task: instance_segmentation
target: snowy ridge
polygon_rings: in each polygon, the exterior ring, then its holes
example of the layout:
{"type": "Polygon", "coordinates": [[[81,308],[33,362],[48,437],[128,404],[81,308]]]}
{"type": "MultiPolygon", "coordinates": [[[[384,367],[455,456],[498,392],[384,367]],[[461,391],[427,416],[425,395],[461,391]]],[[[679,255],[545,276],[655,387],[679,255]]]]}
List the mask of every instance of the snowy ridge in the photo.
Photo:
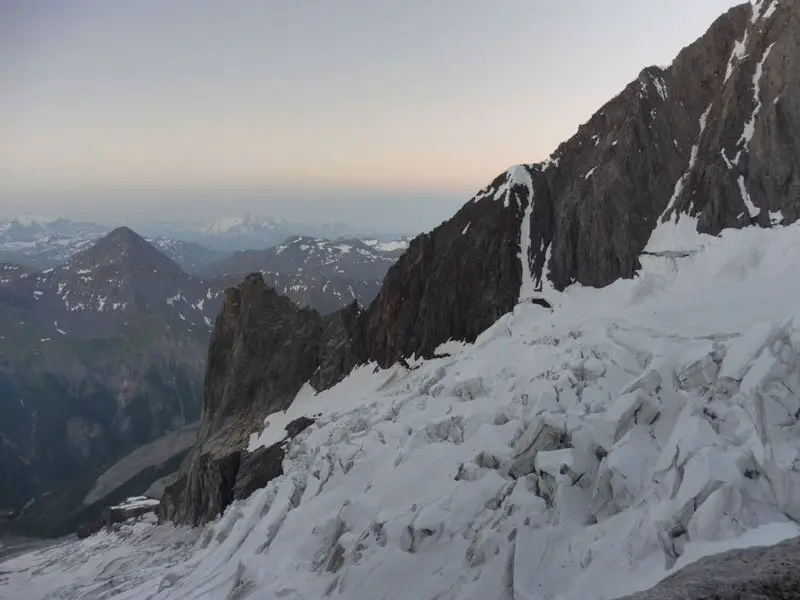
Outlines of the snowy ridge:
{"type": "Polygon", "coordinates": [[[281,254],[293,249],[298,255],[298,265],[295,272],[303,272],[311,262],[313,269],[332,267],[334,273],[345,273],[346,269],[337,264],[348,260],[358,263],[383,263],[392,264],[395,257],[390,253],[407,247],[407,243],[399,242],[386,243],[375,240],[369,243],[357,239],[332,241],[324,239],[305,237],[292,238],[274,248],[276,254],[281,254]]]}
{"type": "Polygon", "coordinates": [[[519,186],[523,186],[532,191],[533,185],[530,173],[525,165],[516,165],[507,170],[505,181],[494,193],[494,199],[498,200],[502,199],[506,208],[510,206],[511,195],[514,187],[519,186]]]}
{"type": "Polygon", "coordinates": [[[530,232],[532,225],[532,217],[535,199],[531,182],[528,188],[528,202],[520,222],[520,250],[519,257],[522,275],[518,302],[522,302],[530,299],[535,291],[535,285],[531,267],[530,254],[530,232]]]}
{"type": "Polygon", "coordinates": [[[485,187],[480,190],[469,202],[476,202],[490,196],[496,201],[502,200],[504,208],[510,207],[511,195],[514,187],[519,186],[523,186],[532,191],[533,185],[529,167],[523,164],[519,164],[511,167],[507,170],[499,175],[495,180],[485,187]]]}
{"type": "Polygon", "coordinates": [[[729,80],[733,73],[734,69],[745,56],[749,33],[746,29],[742,41],[736,41],[726,68],[725,83],[729,80]]]}
{"type": "Polygon", "coordinates": [[[362,366],[336,387],[315,396],[305,387],[290,412],[271,416],[263,433],[251,440],[252,447],[281,440],[286,419],[307,414],[318,421],[288,444],[283,475],[245,501],[234,503],[219,520],[200,531],[138,523],[92,538],[21,556],[1,564],[0,596],[17,598],[284,599],[340,598],[374,600],[379,589],[395,600],[513,598],[600,600],[643,589],[701,556],[734,547],[773,543],[800,534],[800,421],[800,310],[795,299],[800,291],[800,227],[725,231],[721,237],[705,239],[682,259],[644,256],[641,276],[600,289],[571,286],[554,312],[523,302],[470,345],[449,343],[439,348],[444,357],[380,371],[362,366]]]}
{"type": "MultiPolygon", "coordinates": [[[[756,67],[753,79],[754,108],[750,118],[744,126],[743,133],[736,144],[741,146],[732,162],[738,165],[742,155],[749,152],[749,146],[755,131],[755,127],[756,119],[762,108],[762,101],[760,95],[760,84],[763,73],[763,68],[766,61],[769,56],[774,45],[774,42],[765,50],[763,55],[756,67]]],[[[756,218],[760,213],[760,209],[754,205],[747,190],[744,176],[740,175],[738,179],[738,183],[742,199],[745,205],[750,218],[756,218]]],[[[727,156],[723,152],[723,157],[727,156]]]]}
{"type": "MultiPolygon", "coordinates": [[[[521,203],[517,205],[521,212],[519,229],[519,251],[518,256],[521,268],[521,283],[517,302],[529,302],[541,294],[546,281],[547,288],[551,287],[545,275],[546,268],[549,260],[548,256],[541,274],[534,274],[531,265],[531,232],[534,224],[533,217],[535,205],[535,197],[533,180],[530,169],[535,167],[519,164],[510,168],[490,185],[478,192],[470,202],[475,202],[490,196],[496,201],[503,200],[503,208],[510,208],[513,198],[520,202],[520,195],[513,196],[515,189],[524,188],[524,194],[527,199],[527,203],[523,209],[521,203]]],[[[470,222],[462,229],[462,235],[468,233],[470,222]]],[[[545,251],[549,253],[550,249],[543,246],[540,250],[545,251]]],[[[586,176],[587,180],[591,175],[590,171],[586,176]]]]}

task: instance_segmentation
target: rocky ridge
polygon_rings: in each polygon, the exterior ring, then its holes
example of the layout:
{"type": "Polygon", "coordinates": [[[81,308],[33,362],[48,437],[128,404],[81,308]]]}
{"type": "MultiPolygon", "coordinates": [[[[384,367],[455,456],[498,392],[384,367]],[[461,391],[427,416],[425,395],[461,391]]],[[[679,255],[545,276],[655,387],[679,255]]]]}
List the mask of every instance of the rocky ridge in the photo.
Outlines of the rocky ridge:
{"type": "MultiPolygon", "coordinates": [[[[342,318],[339,327],[323,326],[318,316],[307,313],[300,328],[302,343],[281,357],[283,342],[262,344],[253,362],[295,360],[304,367],[246,387],[236,382],[263,377],[263,365],[253,375],[211,358],[221,352],[242,354],[223,340],[244,337],[260,301],[249,305],[245,288],[234,294],[236,309],[219,318],[210,352],[204,399],[204,434],[179,484],[166,495],[178,522],[205,522],[230,501],[244,455],[242,445],[266,412],[283,410],[309,378],[319,390],[339,382],[355,365],[372,362],[383,368],[413,356],[431,358],[446,340],[474,341],[479,334],[522,301],[557,308],[559,292],[574,283],[597,287],[637,275],[643,253],[659,256],[681,251],[680,245],[659,235],[662,223],[675,220],[698,232],[717,233],[724,229],[791,223],[800,215],[800,68],[800,7],[792,1],[760,1],[733,8],[714,23],[703,37],[683,50],[668,68],[649,67],[590,119],[544,163],[515,166],[495,178],[446,223],[412,241],[407,252],[390,268],[377,299],[362,313],[342,318]],[[236,402],[218,402],[219,390],[235,389],[236,402]],[[220,435],[227,440],[208,453],[204,441],[220,435]],[[271,385],[279,386],[273,398],[263,394],[271,385]],[[326,330],[338,339],[326,339],[326,330]]],[[[279,318],[299,319],[293,312],[279,318]]]]}
{"type": "Polygon", "coordinates": [[[178,521],[199,524],[212,519],[238,495],[233,490],[247,489],[251,491],[257,488],[246,482],[254,477],[254,471],[264,471],[267,461],[266,475],[256,476],[264,483],[281,472],[282,451],[277,446],[255,456],[243,451],[250,434],[270,414],[286,409],[304,383],[314,375],[326,355],[326,335],[336,330],[337,315],[326,319],[314,310],[299,307],[267,286],[260,273],[247,276],[240,286],[227,290],[225,301],[215,324],[209,349],[203,393],[202,422],[197,442],[177,481],[167,488],[162,503],[165,515],[178,521]]]}
{"type": "Polygon", "coordinates": [[[544,163],[515,166],[493,180],[445,224],[413,240],[408,251],[390,271],[381,292],[364,316],[360,358],[386,366],[408,355],[432,356],[437,346],[448,339],[471,340],[521,299],[555,302],[558,291],[574,283],[599,287],[636,274],[643,251],[658,252],[676,250],[652,234],[661,221],[683,219],[696,230],[715,234],[726,228],[794,222],[800,215],[800,25],[800,7],[794,2],[763,1],[737,6],[718,19],[703,37],[683,50],[668,68],[649,67],[590,119],[544,163]]]}
{"type": "Polygon", "coordinates": [[[212,278],[224,278],[238,283],[245,275],[260,271],[269,285],[301,306],[311,307],[324,314],[332,314],[355,300],[362,306],[368,306],[379,292],[383,278],[402,252],[403,242],[399,241],[391,244],[382,244],[374,240],[344,239],[330,240],[305,236],[294,236],[280,244],[266,249],[242,251],[206,267],[202,272],[212,278]]]}

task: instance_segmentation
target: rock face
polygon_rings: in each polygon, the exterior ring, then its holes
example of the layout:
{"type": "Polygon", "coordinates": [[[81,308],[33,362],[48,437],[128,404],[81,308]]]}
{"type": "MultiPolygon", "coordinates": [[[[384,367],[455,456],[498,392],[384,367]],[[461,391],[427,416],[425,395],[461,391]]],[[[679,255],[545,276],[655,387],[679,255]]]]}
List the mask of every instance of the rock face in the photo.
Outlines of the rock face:
{"type": "Polygon", "coordinates": [[[497,201],[487,195],[471,201],[452,218],[429,234],[422,235],[413,240],[408,250],[390,270],[378,296],[363,316],[360,349],[363,353],[362,360],[372,359],[385,366],[414,354],[431,357],[438,345],[449,339],[472,339],[515,305],[522,278],[522,270],[519,258],[519,225],[529,204],[530,171],[525,166],[500,176],[491,185],[502,197],[497,201]]]}
{"type": "MultiPolygon", "coordinates": [[[[298,308],[289,300],[266,286],[263,277],[258,273],[247,277],[238,288],[229,289],[224,303],[215,325],[209,350],[204,387],[203,413],[204,417],[199,436],[201,442],[231,417],[241,417],[244,412],[257,421],[267,414],[286,408],[302,385],[307,381],[317,368],[324,320],[316,311],[298,308]]],[[[231,440],[236,444],[242,440],[231,440]]]]}
{"type": "Polygon", "coordinates": [[[431,358],[446,340],[471,341],[520,301],[552,306],[561,290],[574,283],[599,287],[637,274],[642,253],[675,252],[675,242],[657,235],[668,220],[680,220],[696,231],[715,234],[727,227],[764,226],[797,220],[800,216],[800,10],[797,2],[760,1],[735,7],[717,20],[703,37],[682,51],[668,68],[650,67],[603,107],[544,163],[516,166],[497,176],[450,220],[413,240],[405,254],[390,268],[378,296],[363,313],[353,306],[323,321],[317,314],[276,309],[276,298],[253,301],[263,283],[253,278],[230,296],[215,329],[207,373],[203,433],[181,495],[189,501],[177,504],[179,521],[205,521],[231,497],[231,472],[236,471],[243,457],[222,464],[221,459],[242,448],[247,437],[268,413],[284,409],[308,377],[318,390],[337,384],[356,364],[374,362],[383,367],[412,356],[431,358]],[[274,325],[276,317],[292,323],[292,341],[283,339],[288,328],[274,325]],[[247,333],[263,318],[256,334],[247,333]]]}
{"type": "Polygon", "coordinates": [[[250,434],[259,429],[267,415],[287,408],[302,386],[314,375],[324,355],[324,332],[338,330],[314,310],[300,308],[267,286],[259,273],[247,277],[238,288],[229,289],[222,310],[217,318],[209,350],[204,388],[202,421],[197,443],[178,480],[165,491],[164,514],[181,522],[202,523],[213,518],[238,496],[254,489],[249,480],[268,482],[268,473],[280,474],[282,449],[252,455],[245,451],[250,434]]]}
{"type": "MultiPolygon", "coordinates": [[[[664,219],[694,218],[693,229],[714,234],[726,228],[792,222],[800,217],[800,9],[796,2],[761,2],[737,6],[718,19],[703,37],[682,51],[669,68],[646,67],[621,93],[605,105],[544,163],[512,167],[482,190],[450,220],[412,242],[406,254],[390,270],[379,295],[364,315],[359,349],[361,361],[374,360],[385,366],[412,354],[431,356],[439,344],[450,339],[471,341],[500,315],[511,310],[519,299],[536,300],[575,282],[595,287],[634,276],[656,225],[664,219]]],[[[656,244],[652,251],[666,250],[656,244]]]]}
{"type": "Polygon", "coordinates": [[[686,567],[649,590],[626,597],[620,600],[787,600],[800,598],[800,576],[797,572],[797,565],[800,558],[800,541],[796,538],[770,547],[755,547],[727,552],[702,559],[686,567]]]}
{"type": "Polygon", "coordinates": [[[360,362],[361,355],[356,344],[361,334],[361,320],[362,312],[357,302],[353,302],[350,306],[328,317],[325,321],[325,329],[323,333],[323,344],[319,361],[319,366],[311,378],[311,385],[318,390],[327,389],[339,381],[344,373],[348,373],[354,366],[360,362]]]}

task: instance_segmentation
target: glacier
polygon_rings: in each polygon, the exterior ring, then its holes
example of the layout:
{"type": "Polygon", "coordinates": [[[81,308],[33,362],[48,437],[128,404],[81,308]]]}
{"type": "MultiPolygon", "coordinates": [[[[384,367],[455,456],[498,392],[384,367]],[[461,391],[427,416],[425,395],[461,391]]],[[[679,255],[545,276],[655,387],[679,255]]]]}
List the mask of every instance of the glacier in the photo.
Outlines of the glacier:
{"type": "Polygon", "coordinates": [[[699,558],[734,548],[774,544],[800,534],[800,226],[727,230],[717,237],[693,235],[680,223],[660,223],[638,276],[598,289],[574,285],[551,297],[553,310],[523,301],[470,344],[450,341],[438,349],[438,358],[385,369],[364,365],[335,387],[316,395],[307,385],[286,412],[272,415],[250,441],[251,449],[281,441],[286,423],[303,414],[317,421],[288,444],[283,475],[246,500],[232,504],[213,524],[197,529],[155,523],[150,516],[82,540],[65,540],[0,562],[0,597],[17,599],[246,600],[345,598],[349,600],[603,600],[646,589],[699,558]]]}

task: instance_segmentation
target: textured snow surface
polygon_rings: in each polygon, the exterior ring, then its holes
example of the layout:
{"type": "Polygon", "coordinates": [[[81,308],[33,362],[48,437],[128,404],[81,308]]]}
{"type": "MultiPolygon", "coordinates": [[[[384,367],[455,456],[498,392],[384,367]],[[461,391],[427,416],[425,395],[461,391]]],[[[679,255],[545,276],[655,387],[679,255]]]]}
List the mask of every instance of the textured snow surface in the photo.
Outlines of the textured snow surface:
{"type": "Polygon", "coordinates": [[[315,396],[305,387],[290,414],[276,416],[252,444],[281,440],[287,419],[306,414],[319,419],[288,445],[283,475],[201,531],[138,522],[89,538],[18,556],[0,565],[0,597],[20,599],[197,599],[500,600],[586,600],[611,598],[652,586],[667,575],[705,555],[732,548],[776,543],[800,533],[800,320],[800,227],[727,231],[719,238],[686,235],[682,221],[659,226],[660,245],[681,247],[686,252],[644,256],[641,276],[599,290],[573,286],[560,295],[555,311],[523,303],[469,345],[449,341],[438,350],[450,356],[384,370],[362,367],[337,387],[315,396]]]}

